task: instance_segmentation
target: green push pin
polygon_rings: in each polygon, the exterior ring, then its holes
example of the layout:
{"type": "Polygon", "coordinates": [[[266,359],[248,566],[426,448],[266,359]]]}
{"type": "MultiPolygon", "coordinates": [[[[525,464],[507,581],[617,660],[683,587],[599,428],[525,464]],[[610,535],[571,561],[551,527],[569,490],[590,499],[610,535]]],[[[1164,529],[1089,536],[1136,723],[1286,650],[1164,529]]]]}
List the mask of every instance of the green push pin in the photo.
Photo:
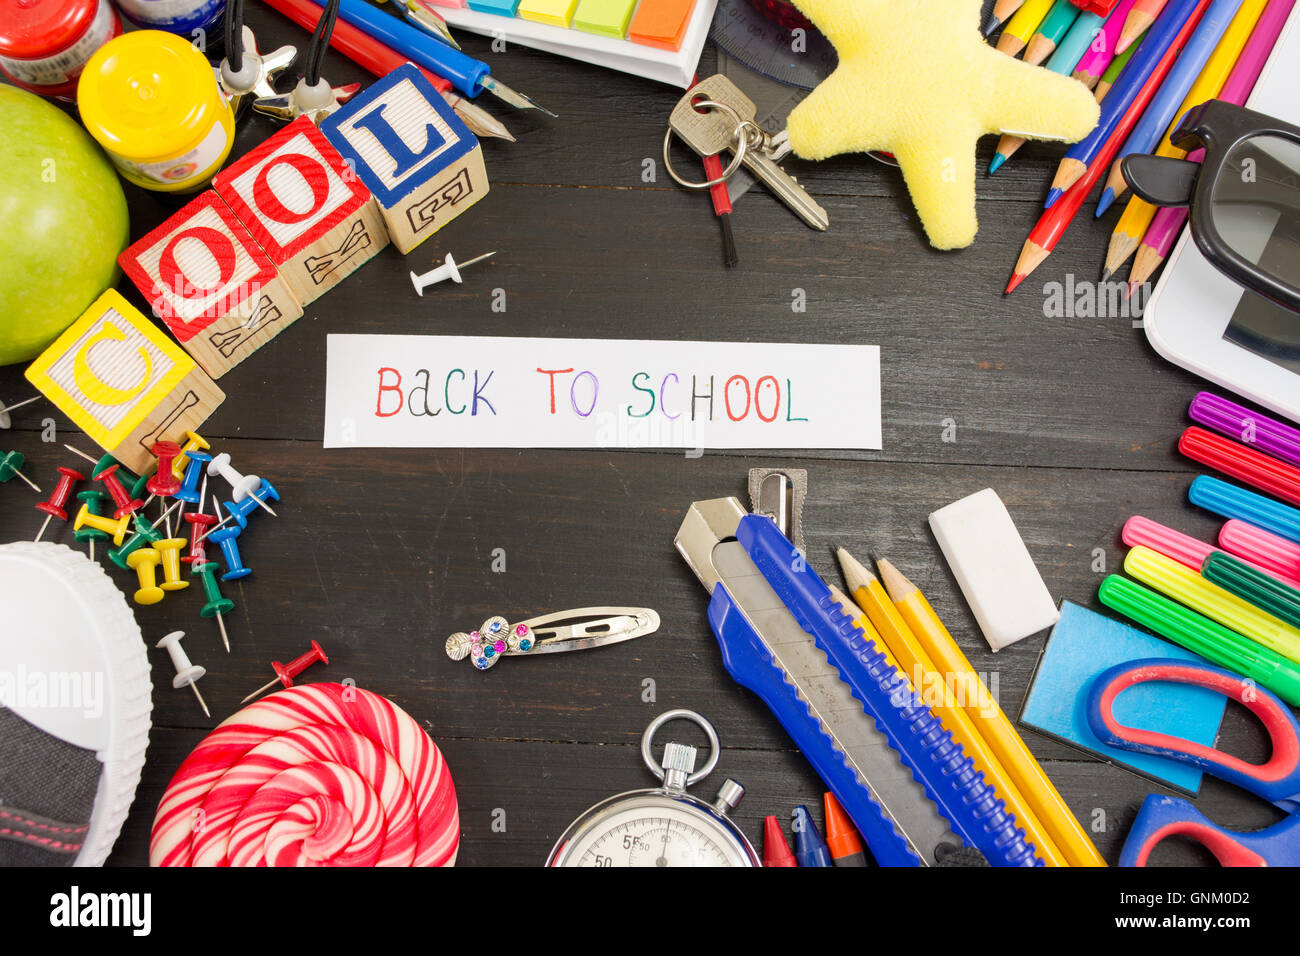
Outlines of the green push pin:
{"type": "Polygon", "coordinates": [[[109,557],[117,566],[125,570],[129,568],[128,560],[131,554],[146,544],[151,544],[161,539],[162,535],[156,531],[140,517],[138,513],[133,516],[135,532],[131,538],[124,544],[117,548],[109,551],[109,557]]]}
{"type": "Polygon", "coordinates": [[[216,570],[221,566],[215,562],[206,562],[192,567],[192,573],[201,576],[206,602],[199,612],[204,617],[216,617],[225,648],[229,654],[230,648],[229,639],[222,615],[234,609],[235,603],[221,594],[216,578],[216,570]]]}
{"type": "Polygon", "coordinates": [[[64,447],[68,450],[94,465],[91,474],[92,481],[97,479],[105,470],[114,465],[118,465],[118,471],[115,473],[124,486],[138,482],[137,477],[129,470],[124,467],[111,455],[106,454],[97,460],[88,454],[73,446],[64,443],[64,447]]]}
{"type": "MultiPolygon", "coordinates": [[[[102,504],[109,499],[109,495],[96,487],[79,493],[75,496],[86,505],[89,514],[98,517],[103,517],[101,509],[102,504]]],[[[95,558],[94,548],[96,541],[104,541],[111,538],[110,534],[100,529],[88,525],[74,531],[74,538],[76,542],[88,541],[89,557],[93,562],[95,558]]]]}
{"type": "Polygon", "coordinates": [[[12,479],[15,475],[20,478],[36,492],[40,493],[41,489],[20,470],[25,461],[25,457],[19,451],[10,451],[0,456],[0,483],[6,482],[12,479]]]}

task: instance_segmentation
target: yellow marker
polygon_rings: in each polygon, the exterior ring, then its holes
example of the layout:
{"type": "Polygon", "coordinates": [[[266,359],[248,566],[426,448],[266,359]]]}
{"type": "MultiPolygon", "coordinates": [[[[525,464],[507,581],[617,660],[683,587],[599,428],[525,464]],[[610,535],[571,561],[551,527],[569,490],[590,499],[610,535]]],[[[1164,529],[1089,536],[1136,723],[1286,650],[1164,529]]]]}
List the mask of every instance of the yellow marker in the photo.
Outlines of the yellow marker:
{"type": "Polygon", "coordinates": [[[234,116],[229,104],[221,92],[209,61],[185,38],[155,29],[125,33],[102,46],[88,61],[77,85],[77,105],[84,125],[105,150],[123,177],[146,189],[169,192],[194,191],[206,185],[228,156],[234,140],[234,116]]]}
{"type": "Polygon", "coordinates": [[[522,0],[517,9],[516,14],[519,18],[568,28],[571,24],[578,0],[522,0]]]}
{"type": "MultiPolygon", "coordinates": [[[[839,548],[837,554],[847,584],[864,612],[876,615],[891,635],[893,656],[899,663],[894,666],[907,677],[915,692],[920,681],[919,695],[956,741],[1014,816],[1043,861],[1050,866],[1068,865],[1050,836],[986,743],[968,714],[959,706],[950,685],[936,670],[928,655],[899,615],[876,578],[845,549],[839,548]]],[[[840,595],[838,590],[832,587],[832,594],[840,595]]]]}
{"type": "Polygon", "coordinates": [[[1053,6],[1054,0],[1025,0],[1024,4],[1018,9],[1004,28],[997,44],[997,49],[1014,57],[1026,46],[1053,6]]]}
{"type": "Polygon", "coordinates": [[[929,604],[924,595],[887,561],[881,560],[878,564],[885,588],[901,616],[930,657],[937,670],[960,687],[962,706],[979,727],[984,739],[1018,787],[1071,866],[1105,866],[1105,862],[1078,821],[929,604]]]}
{"type": "Polygon", "coordinates": [[[1130,550],[1124,561],[1124,570],[1132,576],[1170,597],[1296,663],[1300,663],[1300,630],[1265,612],[1207,580],[1195,571],[1152,549],[1136,546],[1130,550]]]}
{"type": "MultiPolygon", "coordinates": [[[[1216,97],[1226,81],[1269,0],[1243,0],[1241,6],[1220,39],[1213,52],[1175,113],[1172,122],[1160,140],[1153,155],[1178,159],[1183,158],[1187,152],[1170,144],[1169,139],[1188,110],[1216,97]]],[[[1113,273],[1137,248],[1154,218],[1157,207],[1133,196],[1113,231],[1106,261],[1106,270],[1113,273]]],[[[1118,199],[1128,188],[1117,161],[1109,174],[1106,184],[1118,199]]]]}

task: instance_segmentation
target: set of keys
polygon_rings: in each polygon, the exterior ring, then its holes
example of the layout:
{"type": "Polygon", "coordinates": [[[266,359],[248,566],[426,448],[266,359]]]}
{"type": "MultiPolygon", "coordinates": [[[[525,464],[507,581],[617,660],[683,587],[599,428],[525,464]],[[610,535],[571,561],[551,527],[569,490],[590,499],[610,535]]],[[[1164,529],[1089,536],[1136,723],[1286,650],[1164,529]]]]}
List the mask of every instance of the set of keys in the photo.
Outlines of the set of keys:
{"type": "Polygon", "coordinates": [[[810,227],[819,230],[827,229],[829,222],[826,212],[778,163],[791,151],[785,131],[771,136],[754,121],[756,106],[727,76],[717,74],[698,83],[677,103],[671,114],[663,148],[665,168],[677,183],[689,189],[710,189],[723,183],[743,166],[810,227]],[[732,158],[724,170],[704,181],[689,181],[680,176],[671,164],[670,149],[674,135],[702,157],[707,158],[730,152],[732,158]]]}

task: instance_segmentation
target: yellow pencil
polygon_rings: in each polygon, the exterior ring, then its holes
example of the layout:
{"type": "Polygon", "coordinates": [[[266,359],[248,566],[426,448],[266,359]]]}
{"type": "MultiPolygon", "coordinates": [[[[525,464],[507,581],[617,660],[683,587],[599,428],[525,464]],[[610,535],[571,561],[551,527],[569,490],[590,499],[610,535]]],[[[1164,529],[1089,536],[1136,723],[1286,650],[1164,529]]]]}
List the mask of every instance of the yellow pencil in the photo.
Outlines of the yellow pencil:
{"type": "Polygon", "coordinates": [[[962,688],[962,703],[972,719],[977,721],[985,740],[1014,780],[1072,866],[1105,866],[1105,862],[1078,821],[968,661],[920,591],[887,561],[881,560],[878,565],[884,586],[902,618],[925,649],[938,669],[962,688]]]}
{"type": "Polygon", "coordinates": [[[1007,24],[998,40],[997,49],[1013,57],[1017,56],[1030,40],[1052,7],[1055,0],[1025,0],[1007,24]]]}
{"type": "Polygon", "coordinates": [[[861,608],[836,587],[832,584],[830,588],[832,595],[841,606],[842,610],[853,619],[854,623],[875,645],[885,657],[887,662],[907,678],[911,687],[910,671],[901,666],[888,643],[883,639],[865,613],[865,609],[861,608]]]}
{"type": "MultiPolygon", "coordinates": [[[[1045,863],[1050,866],[1067,866],[1067,862],[1041,822],[982,737],[968,714],[958,704],[947,681],[936,670],[928,655],[904,622],[873,574],[841,547],[836,553],[847,585],[868,617],[874,613],[891,636],[893,643],[890,648],[897,662],[896,666],[935,714],[1004,803],[1008,812],[1013,815],[1045,863]]],[[[838,590],[832,587],[832,594],[840,595],[838,590]]]]}

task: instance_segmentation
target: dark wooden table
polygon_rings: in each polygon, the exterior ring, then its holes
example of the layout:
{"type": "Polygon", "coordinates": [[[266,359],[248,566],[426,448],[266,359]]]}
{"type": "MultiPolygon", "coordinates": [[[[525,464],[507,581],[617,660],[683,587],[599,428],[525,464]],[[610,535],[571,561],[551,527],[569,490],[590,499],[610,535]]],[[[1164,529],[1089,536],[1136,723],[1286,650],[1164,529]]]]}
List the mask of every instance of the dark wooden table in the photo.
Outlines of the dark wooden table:
{"type": "MultiPolygon", "coordinates": [[[[259,518],[240,542],[254,575],[230,588],[232,654],[223,653],[213,621],[199,618],[197,588],[136,611],[155,671],[153,729],[142,784],[110,863],[144,865],[154,810],[170,777],[190,749],[283,661],[318,639],[332,658],[308,680],[352,680],[409,710],[446,752],[460,800],[463,864],[539,865],[570,820],[604,796],[653,784],[636,751],[647,721],[670,707],[694,708],[713,720],[725,749],[707,795],[728,774],[748,788],[737,819],[757,845],[763,817],[807,803],[820,823],[821,783],[761,702],[727,676],[705,617],[706,595],[673,549],[673,535],[692,500],[744,493],[748,467],[794,465],[810,472],[805,524],[810,561],[834,579],[833,546],[889,557],[928,594],[978,671],[995,673],[1003,709],[1017,714],[1044,636],[991,655],[926,526],[929,512],[987,486],[1004,498],[1053,595],[1096,608],[1101,571],[1120,568],[1122,521],[1138,512],[1209,539],[1216,524],[1184,501],[1192,469],[1174,450],[1197,379],[1159,360],[1129,316],[1051,317],[1046,282],[1096,279],[1112,220],[1097,225],[1088,206],[1048,262],[1011,298],[1001,294],[1061,150],[1031,143],[995,177],[978,179],[980,234],[971,249],[940,254],[926,244],[897,171],[862,156],[787,165],[828,210],[831,230],[816,234],[760,190],[739,201],[734,217],[741,266],[723,269],[718,229],[706,199],[676,187],[665,174],[643,183],[643,160],[657,160],[667,115],[679,90],[518,47],[493,55],[482,38],[464,35],[465,49],[488,60],[501,79],[561,114],[558,121],[480,100],[507,122],[519,141],[484,140],[491,194],[405,259],[391,246],[308,310],[302,320],[219,382],[229,397],[201,431],[243,469],[272,479],[282,494],[278,520],[259,518]],[[693,459],[675,451],[322,450],[326,334],[344,332],[878,344],[882,351],[884,445],[881,452],[706,453],[693,459]],[[444,638],[498,613],[513,619],[565,608],[607,604],[650,604],[663,615],[660,633],[619,647],[505,664],[484,674],[444,656],[444,638]],[[205,720],[190,692],[171,689],[172,665],[151,644],[175,628],[184,629],[214,717],[205,720]],[[461,260],[495,248],[495,258],[418,299],[407,278],[452,251],[461,260]],[[806,313],[791,311],[793,289],[805,290],[806,313]],[[507,311],[492,311],[493,289],[506,290],[507,311]],[[505,573],[491,570],[496,548],[506,551],[505,573]]],[[[1026,731],[1027,741],[1109,861],[1116,862],[1129,822],[1153,783],[1026,731]]],[[[58,440],[93,448],[48,404],[23,409],[2,444],[23,451],[39,484],[72,459],[59,443],[42,443],[41,419],[54,417],[58,440]]],[[[1198,805],[1221,824],[1254,828],[1278,816],[1261,802],[1207,778],[1198,805]]],[[[13,481],[0,490],[0,540],[31,539],[40,523],[32,492],[13,481]]],[[[143,235],[183,201],[127,186],[134,236],[143,235]]],[[[1232,705],[1221,742],[1251,760],[1267,754],[1266,739],[1232,705]]],[[[248,17],[266,47],[307,37],[280,15],[255,4],[248,17]]],[[[0,397],[12,403],[32,393],[19,367],[0,369],[0,397]]],[[[242,124],[235,152],[247,151],[276,128],[260,116],[242,124]]],[[[371,79],[333,52],[324,71],[334,82],[371,79]]],[[[1200,850],[1174,845],[1169,861],[1202,862],[1200,850]]],[[[54,524],[46,538],[72,544],[71,525],[54,524]]],[[[127,593],[135,576],[104,565],[127,593]]],[[[984,170],[995,140],[980,142],[979,169],[984,170]]],[[[125,280],[118,286],[142,309],[144,300],[125,280]]]]}

